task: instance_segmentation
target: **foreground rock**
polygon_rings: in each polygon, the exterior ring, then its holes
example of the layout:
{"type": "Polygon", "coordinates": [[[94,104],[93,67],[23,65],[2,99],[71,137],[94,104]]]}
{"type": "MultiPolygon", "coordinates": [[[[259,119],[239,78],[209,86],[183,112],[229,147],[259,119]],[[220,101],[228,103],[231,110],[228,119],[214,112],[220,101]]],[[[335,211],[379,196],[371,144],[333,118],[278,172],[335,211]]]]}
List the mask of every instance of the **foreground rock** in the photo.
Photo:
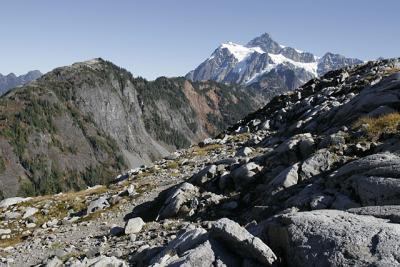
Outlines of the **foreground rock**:
{"type": "Polygon", "coordinates": [[[173,240],[167,245],[154,257],[149,262],[150,266],[231,266],[240,266],[241,262],[246,262],[257,265],[268,266],[272,266],[276,264],[277,258],[270,248],[258,238],[253,236],[244,228],[235,222],[226,218],[223,218],[213,223],[209,232],[201,228],[197,228],[192,230],[188,230],[173,240]]]}
{"type": "Polygon", "coordinates": [[[28,200],[32,198],[13,197],[12,198],[8,198],[1,201],[0,202],[0,208],[9,208],[7,207],[11,206],[28,201],[28,200]]]}
{"type": "Polygon", "coordinates": [[[356,215],[341,211],[333,210],[318,210],[320,211],[303,212],[286,214],[278,217],[265,228],[265,236],[274,251],[283,251],[283,257],[289,266],[352,266],[356,265],[363,266],[395,266],[399,264],[400,254],[400,225],[389,223],[387,220],[375,218],[371,216],[364,216],[356,215]]]}
{"type": "Polygon", "coordinates": [[[136,218],[129,219],[125,227],[125,234],[129,235],[130,234],[135,234],[141,231],[144,225],[145,225],[144,221],[140,217],[136,217],[136,218]]]}
{"type": "Polygon", "coordinates": [[[252,258],[266,266],[270,266],[274,264],[277,258],[273,251],[265,244],[258,238],[253,236],[245,229],[235,222],[225,218],[219,220],[213,224],[210,233],[212,237],[222,242],[233,251],[246,258],[252,258]]]}

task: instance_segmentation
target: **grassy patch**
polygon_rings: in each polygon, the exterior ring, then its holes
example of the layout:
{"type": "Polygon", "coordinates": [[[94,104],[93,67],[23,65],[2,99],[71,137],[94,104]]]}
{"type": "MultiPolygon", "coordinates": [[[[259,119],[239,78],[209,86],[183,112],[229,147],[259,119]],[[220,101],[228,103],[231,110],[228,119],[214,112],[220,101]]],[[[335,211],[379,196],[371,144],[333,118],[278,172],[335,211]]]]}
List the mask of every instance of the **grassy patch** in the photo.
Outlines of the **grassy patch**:
{"type": "Polygon", "coordinates": [[[390,75],[395,73],[400,72],[400,68],[394,67],[389,69],[386,71],[386,74],[390,75]]]}
{"type": "Polygon", "coordinates": [[[193,154],[199,156],[204,156],[211,152],[212,151],[214,151],[222,147],[222,145],[220,144],[212,144],[203,147],[199,147],[197,146],[193,147],[193,154]]]}
{"type": "Polygon", "coordinates": [[[179,167],[179,163],[176,161],[171,161],[167,163],[166,168],[169,169],[177,169],[179,167]]]}
{"type": "Polygon", "coordinates": [[[22,242],[22,238],[20,234],[9,239],[4,239],[0,240],[0,248],[12,247],[16,245],[17,244],[22,242]]]}
{"type": "Polygon", "coordinates": [[[367,117],[363,117],[359,119],[353,124],[353,128],[358,129],[356,128],[365,127],[365,130],[367,137],[373,140],[377,140],[383,134],[391,134],[398,133],[399,131],[400,117],[400,113],[392,113],[375,118],[367,117]]]}

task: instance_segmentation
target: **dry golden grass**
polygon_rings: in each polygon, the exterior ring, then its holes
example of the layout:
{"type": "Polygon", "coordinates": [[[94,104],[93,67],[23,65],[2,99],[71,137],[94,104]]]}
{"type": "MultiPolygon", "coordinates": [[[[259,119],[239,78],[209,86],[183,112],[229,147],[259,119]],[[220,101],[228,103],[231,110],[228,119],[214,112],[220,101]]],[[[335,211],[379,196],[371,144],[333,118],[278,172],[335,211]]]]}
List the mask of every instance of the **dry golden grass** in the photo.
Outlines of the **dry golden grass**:
{"type": "Polygon", "coordinates": [[[177,169],[179,167],[179,163],[176,161],[170,161],[172,162],[168,162],[166,166],[167,169],[177,169]]]}
{"type": "Polygon", "coordinates": [[[202,156],[207,155],[209,152],[214,151],[222,147],[222,145],[220,144],[213,144],[202,147],[194,146],[192,149],[192,153],[195,155],[202,156]]]}
{"type": "Polygon", "coordinates": [[[77,198],[82,198],[95,194],[101,194],[106,192],[107,191],[107,187],[103,186],[99,186],[97,187],[88,189],[74,192],[68,192],[60,194],[54,195],[48,195],[33,197],[31,200],[20,203],[18,206],[31,206],[40,202],[41,202],[49,200],[60,201],[66,202],[70,200],[74,200],[77,198]]]}
{"type": "Polygon", "coordinates": [[[22,239],[20,235],[16,235],[18,236],[15,236],[9,239],[4,239],[0,240],[0,248],[12,247],[16,245],[17,244],[22,242],[22,239]]]}
{"type": "Polygon", "coordinates": [[[251,136],[251,134],[249,133],[240,133],[242,134],[237,134],[233,135],[231,140],[234,142],[244,142],[248,140],[251,136]]]}
{"type": "Polygon", "coordinates": [[[365,124],[365,128],[367,136],[372,139],[378,139],[383,133],[390,134],[399,132],[400,118],[400,113],[392,113],[375,118],[367,117],[363,117],[359,119],[354,123],[353,128],[358,128],[365,124]]]}
{"type": "Polygon", "coordinates": [[[386,71],[386,74],[390,75],[395,73],[400,72],[400,68],[394,67],[395,68],[391,68],[386,71]]]}

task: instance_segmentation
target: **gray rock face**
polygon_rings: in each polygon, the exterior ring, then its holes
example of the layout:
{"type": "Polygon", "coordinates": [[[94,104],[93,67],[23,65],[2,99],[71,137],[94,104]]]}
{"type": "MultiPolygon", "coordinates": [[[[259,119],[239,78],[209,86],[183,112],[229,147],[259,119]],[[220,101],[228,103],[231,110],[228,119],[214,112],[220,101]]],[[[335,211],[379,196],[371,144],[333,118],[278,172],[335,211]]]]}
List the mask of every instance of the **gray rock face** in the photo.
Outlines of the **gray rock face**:
{"type": "Polygon", "coordinates": [[[10,198],[8,198],[1,201],[0,202],[0,208],[9,208],[7,207],[12,206],[29,200],[31,198],[14,197],[10,198]]]}
{"type": "Polygon", "coordinates": [[[247,147],[243,147],[239,149],[236,154],[237,157],[245,157],[249,156],[252,152],[253,150],[251,148],[247,147]]]}
{"type": "Polygon", "coordinates": [[[252,258],[266,266],[272,266],[277,259],[277,258],[272,250],[258,238],[253,236],[245,229],[235,222],[228,219],[224,218],[214,222],[210,231],[210,235],[214,238],[224,243],[234,251],[244,257],[248,257],[252,258]]]}
{"type": "Polygon", "coordinates": [[[254,162],[250,162],[248,163],[243,165],[233,171],[232,170],[231,176],[233,179],[236,188],[240,188],[244,186],[245,186],[252,181],[256,173],[260,171],[261,167],[255,163],[254,162]]]}
{"type": "Polygon", "coordinates": [[[177,215],[183,205],[186,204],[197,197],[199,195],[199,191],[197,187],[189,183],[184,183],[180,186],[169,195],[159,213],[159,217],[160,219],[167,218],[177,215]]]}
{"type": "Polygon", "coordinates": [[[357,64],[360,64],[364,62],[360,60],[353,58],[345,58],[344,56],[337,54],[329,53],[327,53],[319,60],[318,65],[318,75],[322,75],[329,71],[357,64]]]}
{"type": "Polygon", "coordinates": [[[125,227],[125,234],[129,235],[130,234],[135,234],[140,232],[145,224],[141,217],[137,217],[135,218],[133,218],[129,219],[125,227]]]}
{"type": "Polygon", "coordinates": [[[11,233],[11,230],[9,229],[0,229],[0,235],[9,234],[11,233]]]}
{"type": "Polygon", "coordinates": [[[109,257],[102,255],[95,258],[89,259],[84,259],[81,264],[80,266],[85,267],[128,267],[128,265],[125,261],[115,258],[117,257],[111,256],[113,257],[109,257]]]}
{"type": "Polygon", "coordinates": [[[356,265],[391,266],[395,266],[399,264],[398,260],[400,255],[400,225],[388,223],[387,220],[380,219],[369,216],[361,216],[335,210],[317,210],[319,211],[303,212],[282,215],[278,219],[279,223],[274,223],[267,226],[266,232],[266,236],[272,249],[275,251],[283,250],[285,260],[289,266],[352,266],[356,265]]]}
{"type": "Polygon", "coordinates": [[[18,212],[8,211],[4,213],[4,218],[6,221],[9,220],[15,219],[21,217],[21,213],[18,212]]]}
{"type": "Polygon", "coordinates": [[[352,120],[363,115],[366,115],[370,113],[375,111],[383,106],[386,106],[386,108],[396,108],[400,94],[397,89],[400,87],[400,76],[396,73],[384,79],[375,85],[365,89],[361,91],[358,95],[353,98],[347,103],[335,114],[334,121],[337,122],[343,121],[343,117],[347,120],[352,120]]]}
{"type": "Polygon", "coordinates": [[[48,267],[59,267],[63,266],[63,262],[57,257],[54,257],[50,259],[45,263],[45,265],[43,266],[48,267]]]}
{"type": "Polygon", "coordinates": [[[90,202],[87,208],[87,214],[92,213],[98,210],[101,210],[109,206],[109,204],[106,197],[101,197],[97,199],[90,202]]]}
{"type": "Polygon", "coordinates": [[[301,176],[302,180],[308,179],[319,174],[327,171],[331,169],[332,168],[334,163],[338,160],[338,156],[332,153],[325,149],[323,149],[315,152],[312,156],[308,158],[302,163],[301,168],[301,176]]]}
{"type": "Polygon", "coordinates": [[[370,215],[379,218],[394,220],[397,220],[396,223],[400,217],[400,206],[396,205],[390,205],[386,206],[368,206],[356,208],[351,208],[345,211],[347,212],[356,214],[361,215],[370,215]]]}
{"type": "Polygon", "coordinates": [[[162,250],[151,260],[150,264],[157,267],[157,264],[161,264],[169,259],[169,255],[183,255],[187,251],[191,250],[197,246],[203,243],[207,240],[208,236],[207,231],[201,228],[197,228],[195,229],[186,231],[173,240],[162,250]]]}
{"type": "Polygon", "coordinates": [[[290,138],[277,147],[273,152],[277,154],[277,159],[281,161],[286,164],[293,163],[306,158],[313,152],[314,148],[314,141],[310,133],[296,135],[290,138]]]}
{"type": "Polygon", "coordinates": [[[166,262],[164,266],[176,267],[180,266],[185,267],[197,266],[202,267],[212,267],[215,260],[214,252],[209,241],[207,241],[195,248],[187,251],[180,257],[177,259],[172,258],[166,262]]]}
{"type": "Polygon", "coordinates": [[[334,185],[339,185],[345,193],[354,192],[363,205],[389,205],[399,203],[400,185],[398,178],[400,175],[400,159],[397,155],[389,153],[383,153],[379,154],[374,154],[349,163],[340,168],[331,175],[327,184],[334,185]]]}
{"type": "Polygon", "coordinates": [[[298,180],[299,176],[298,178],[299,163],[297,163],[291,166],[290,166],[284,170],[277,176],[268,184],[268,187],[272,189],[281,187],[282,188],[287,188],[296,184],[297,184],[298,180]]]}
{"type": "Polygon", "coordinates": [[[27,207],[25,210],[25,212],[23,216],[23,219],[25,219],[30,217],[37,213],[39,210],[36,208],[31,207],[27,207]]]}
{"type": "Polygon", "coordinates": [[[190,180],[190,182],[195,184],[200,185],[205,183],[213,178],[216,174],[217,170],[217,166],[215,165],[211,165],[206,167],[205,168],[193,176],[190,180]]]}

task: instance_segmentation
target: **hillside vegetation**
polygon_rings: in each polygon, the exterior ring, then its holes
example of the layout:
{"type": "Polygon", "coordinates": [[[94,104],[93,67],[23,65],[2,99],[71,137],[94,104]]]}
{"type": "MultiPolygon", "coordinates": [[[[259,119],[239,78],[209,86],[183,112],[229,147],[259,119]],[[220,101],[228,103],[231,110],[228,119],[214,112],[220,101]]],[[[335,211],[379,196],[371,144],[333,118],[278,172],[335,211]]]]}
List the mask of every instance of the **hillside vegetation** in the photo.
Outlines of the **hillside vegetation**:
{"type": "Polygon", "coordinates": [[[149,163],[166,155],[177,148],[184,148],[216,134],[238,119],[257,108],[263,100],[257,94],[240,87],[223,85],[213,82],[200,82],[192,83],[182,78],[168,78],[162,77],[154,81],[133,77],[129,72],[102,59],[94,59],[53,70],[34,82],[20,88],[15,89],[0,98],[0,191],[3,197],[22,195],[52,194],[63,191],[77,190],[98,184],[106,184],[123,170],[149,163]]]}

